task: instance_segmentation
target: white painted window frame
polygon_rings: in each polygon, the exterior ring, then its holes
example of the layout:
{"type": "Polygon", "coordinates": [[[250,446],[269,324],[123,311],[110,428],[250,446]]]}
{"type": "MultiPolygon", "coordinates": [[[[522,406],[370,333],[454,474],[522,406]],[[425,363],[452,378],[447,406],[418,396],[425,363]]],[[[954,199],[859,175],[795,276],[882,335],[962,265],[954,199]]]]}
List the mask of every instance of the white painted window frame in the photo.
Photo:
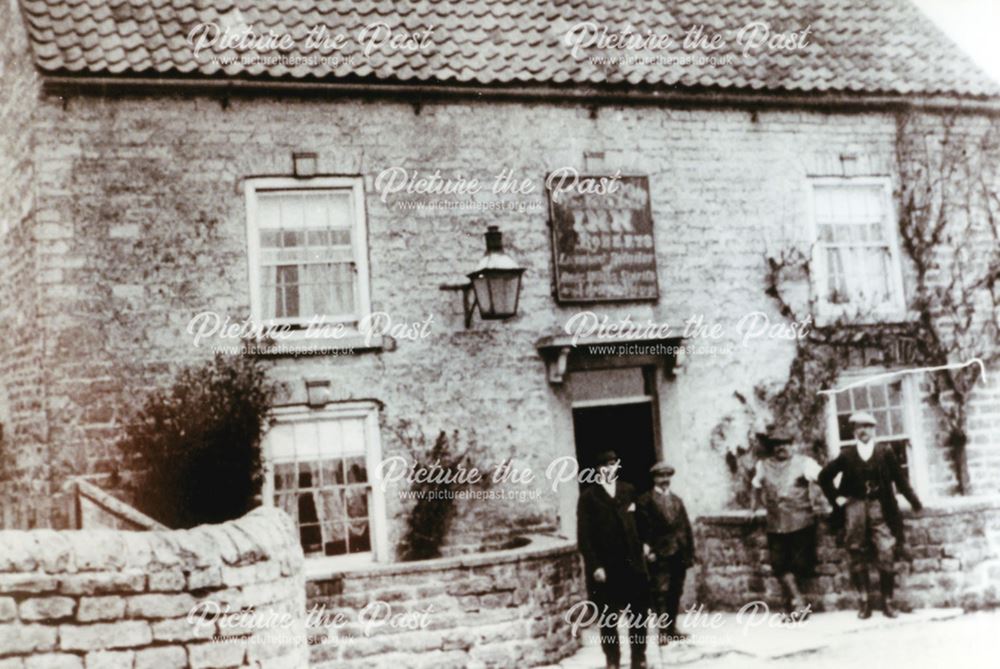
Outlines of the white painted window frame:
{"type": "MultiPolygon", "coordinates": [[[[909,439],[909,449],[907,455],[911,477],[910,482],[917,495],[925,502],[932,498],[929,473],[929,462],[920,408],[922,404],[918,379],[909,374],[903,374],[898,378],[902,382],[903,404],[903,417],[909,439]]],[[[828,457],[833,458],[838,454],[841,446],[837,416],[836,397],[828,394],[826,405],[826,430],[828,457]]],[[[863,370],[846,372],[838,378],[837,387],[842,387],[889,372],[881,367],[870,367],[863,370]]],[[[872,385],[892,382],[896,379],[872,380],[872,385]]]]}
{"type": "MultiPolygon", "coordinates": [[[[313,422],[351,418],[363,418],[365,422],[366,467],[371,493],[369,508],[372,548],[370,552],[339,556],[326,556],[306,557],[306,572],[310,575],[336,572],[345,569],[372,563],[388,561],[388,535],[386,503],[381,477],[382,450],[379,425],[379,404],[371,401],[359,401],[328,404],[319,410],[303,405],[276,408],[272,410],[272,418],[277,422],[286,423],[299,421],[313,422]]],[[[274,462],[266,446],[262,455],[263,476],[262,489],[262,505],[275,507],[274,462]]]]}
{"type": "Polygon", "coordinates": [[[865,176],[861,177],[813,177],[809,179],[807,212],[810,237],[812,241],[811,254],[813,273],[811,289],[816,297],[817,312],[814,316],[818,324],[828,323],[843,315],[852,313],[859,306],[853,302],[841,305],[828,303],[825,298],[825,288],[827,281],[826,260],[819,237],[818,223],[816,219],[816,190],[823,187],[838,186],[880,187],[886,212],[883,223],[890,254],[890,281],[893,288],[893,300],[877,309],[865,322],[898,321],[905,317],[906,309],[901,253],[897,225],[898,215],[893,195],[892,180],[887,176],[865,176]]]}
{"type": "Polygon", "coordinates": [[[359,323],[371,316],[370,282],[365,204],[364,183],[363,176],[351,177],[319,177],[303,179],[288,177],[264,177],[247,179],[245,183],[247,238],[251,318],[254,323],[260,323],[265,327],[275,325],[307,326],[312,320],[312,315],[294,319],[265,319],[262,312],[260,239],[257,220],[258,202],[258,193],[308,190],[350,192],[353,218],[351,241],[355,278],[355,297],[358,313],[353,315],[337,317],[326,316],[323,322],[330,324],[342,323],[353,330],[357,329],[359,323]]]}

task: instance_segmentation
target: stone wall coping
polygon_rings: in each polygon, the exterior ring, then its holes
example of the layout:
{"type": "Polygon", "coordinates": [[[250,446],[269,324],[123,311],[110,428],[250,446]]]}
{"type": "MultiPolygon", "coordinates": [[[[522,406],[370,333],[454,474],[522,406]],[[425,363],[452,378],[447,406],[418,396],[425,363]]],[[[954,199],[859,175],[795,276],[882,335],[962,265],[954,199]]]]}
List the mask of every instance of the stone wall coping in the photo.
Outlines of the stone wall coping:
{"type": "MultiPolygon", "coordinates": [[[[968,496],[935,498],[927,500],[921,513],[917,515],[903,504],[901,510],[904,518],[912,518],[934,516],[944,516],[1000,509],[1000,495],[984,495],[980,496],[968,496]]],[[[748,509],[730,509],[698,516],[696,520],[707,524],[718,525],[739,525],[743,524],[764,523],[765,513],[762,509],[752,512],[748,509]]]]}
{"type": "Polygon", "coordinates": [[[79,530],[0,530],[0,572],[33,572],[37,570],[52,573],[147,571],[174,569],[194,571],[252,564],[276,558],[289,558],[301,560],[302,552],[296,531],[289,516],[277,508],[259,507],[241,518],[223,523],[176,530],[145,530],[139,531],[107,529],[79,530]]]}
{"type": "Polygon", "coordinates": [[[380,563],[346,566],[321,573],[307,574],[307,580],[323,580],[342,577],[391,576],[395,575],[434,572],[489,565],[507,564],[537,560],[571,553],[577,550],[576,541],[558,535],[536,534],[526,534],[523,536],[531,541],[527,545],[515,548],[410,562],[380,563]]]}
{"type": "Polygon", "coordinates": [[[75,490],[77,494],[90,500],[109,513],[119,517],[145,530],[168,530],[168,527],[113,496],[94,484],[79,478],[69,481],[67,487],[75,490]]]}

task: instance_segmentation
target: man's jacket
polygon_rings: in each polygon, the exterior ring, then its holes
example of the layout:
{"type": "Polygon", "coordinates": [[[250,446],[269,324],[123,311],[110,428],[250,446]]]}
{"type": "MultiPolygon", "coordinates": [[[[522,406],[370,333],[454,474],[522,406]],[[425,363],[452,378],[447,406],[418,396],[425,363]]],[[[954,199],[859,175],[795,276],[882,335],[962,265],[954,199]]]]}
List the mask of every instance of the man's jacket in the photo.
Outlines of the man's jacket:
{"type": "Polygon", "coordinates": [[[628,603],[647,594],[647,574],[635,522],[636,496],[631,484],[618,480],[613,500],[600,485],[590,485],[581,492],[577,508],[578,543],[585,565],[588,588],[594,601],[600,603],[628,603]],[[598,568],[604,568],[607,581],[603,584],[594,582],[593,575],[598,568]]]}
{"type": "MultiPolygon", "coordinates": [[[[895,488],[906,498],[914,509],[919,511],[923,506],[904,475],[898,461],[890,446],[884,443],[877,443],[874,448],[872,459],[878,471],[879,489],[879,501],[884,519],[900,545],[904,543],[903,523],[895,495],[895,488]]],[[[840,454],[826,465],[819,474],[818,481],[825,495],[835,510],[840,510],[835,501],[838,496],[856,499],[865,499],[864,463],[854,444],[842,446],[840,454]],[[839,472],[842,476],[838,486],[834,486],[833,480],[839,472]]]]}
{"type": "Polygon", "coordinates": [[[694,559],[694,544],[692,528],[683,501],[673,493],[660,494],[654,489],[640,496],[637,506],[637,521],[640,539],[649,546],[658,559],[679,555],[685,566],[690,566],[694,559]]]}

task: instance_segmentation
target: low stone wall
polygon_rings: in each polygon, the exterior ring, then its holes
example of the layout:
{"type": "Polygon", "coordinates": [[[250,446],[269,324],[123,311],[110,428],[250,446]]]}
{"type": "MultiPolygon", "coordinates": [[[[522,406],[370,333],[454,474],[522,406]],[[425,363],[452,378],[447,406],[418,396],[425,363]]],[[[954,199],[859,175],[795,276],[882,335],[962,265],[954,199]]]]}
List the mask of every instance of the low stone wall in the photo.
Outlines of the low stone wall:
{"type": "Polygon", "coordinates": [[[259,509],[236,521],[186,530],[135,532],[111,530],[65,531],[0,531],[0,666],[4,669],[168,669],[245,666],[301,668],[308,665],[304,623],[305,603],[302,553],[289,517],[274,509],[259,509]],[[215,614],[244,611],[243,619],[215,614]],[[264,625],[279,620],[269,614],[288,614],[279,624],[264,625]],[[250,621],[256,628],[238,626],[239,620],[250,621]],[[206,615],[189,617],[192,610],[206,615]]]}
{"type": "Polygon", "coordinates": [[[529,545],[515,549],[444,559],[352,569],[329,577],[312,577],[307,584],[312,642],[311,663],[315,669],[432,667],[436,669],[523,668],[553,663],[575,651],[579,645],[564,617],[569,607],[585,598],[580,561],[573,542],[535,535],[529,545]]]}
{"type": "MultiPolygon", "coordinates": [[[[912,560],[897,562],[898,584],[896,597],[903,607],[960,606],[970,609],[1000,605],[1000,498],[954,498],[933,504],[918,515],[904,511],[907,546],[912,560]]],[[[700,562],[696,577],[698,602],[711,609],[736,610],[748,602],[763,599],[773,606],[781,603],[779,584],[770,575],[763,515],[752,516],[747,512],[733,512],[699,518],[695,527],[700,562]]],[[[820,528],[817,575],[807,587],[815,610],[832,610],[854,607],[855,597],[847,573],[847,555],[824,519],[820,528]]],[[[873,591],[877,591],[877,576],[873,573],[873,591]]]]}

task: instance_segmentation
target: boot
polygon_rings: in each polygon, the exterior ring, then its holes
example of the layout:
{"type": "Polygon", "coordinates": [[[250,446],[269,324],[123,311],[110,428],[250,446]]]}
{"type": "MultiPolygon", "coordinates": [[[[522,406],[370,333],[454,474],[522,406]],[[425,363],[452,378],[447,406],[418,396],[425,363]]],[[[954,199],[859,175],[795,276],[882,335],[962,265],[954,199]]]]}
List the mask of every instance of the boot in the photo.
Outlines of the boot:
{"type": "Polygon", "coordinates": [[[871,610],[868,593],[869,587],[869,581],[867,568],[860,568],[853,571],[851,575],[855,587],[859,593],[860,597],[860,603],[858,615],[858,619],[868,619],[871,615],[871,610]]]}
{"type": "Polygon", "coordinates": [[[883,612],[886,618],[896,618],[898,615],[893,603],[894,585],[894,574],[891,572],[880,572],[880,582],[883,604],[883,612]]]}
{"type": "Polygon", "coordinates": [[[867,594],[862,597],[859,608],[858,617],[860,619],[867,619],[871,617],[872,613],[869,599],[867,594]]]}
{"type": "Polygon", "coordinates": [[[801,620],[806,613],[806,603],[798,587],[794,574],[790,573],[786,573],[781,576],[779,580],[785,595],[787,619],[793,622],[801,620]]]}

